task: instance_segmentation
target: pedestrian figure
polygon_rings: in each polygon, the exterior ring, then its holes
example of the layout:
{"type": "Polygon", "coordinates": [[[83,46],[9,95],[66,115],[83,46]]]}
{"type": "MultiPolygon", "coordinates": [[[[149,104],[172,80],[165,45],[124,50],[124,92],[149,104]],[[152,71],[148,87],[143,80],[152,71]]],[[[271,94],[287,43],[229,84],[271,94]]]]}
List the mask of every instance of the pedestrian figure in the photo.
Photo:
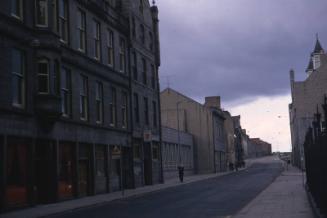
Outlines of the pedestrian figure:
{"type": "Polygon", "coordinates": [[[288,169],[290,164],[290,160],[287,160],[287,171],[288,169]]]}
{"type": "Polygon", "coordinates": [[[234,171],[234,164],[230,162],[229,165],[229,169],[230,171],[234,171]]]}
{"type": "Polygon", "coordinates": [[[184,169],[184,167],[182,166],[178,166],[178,170],[180,182],[183,183],[184,169]]]}

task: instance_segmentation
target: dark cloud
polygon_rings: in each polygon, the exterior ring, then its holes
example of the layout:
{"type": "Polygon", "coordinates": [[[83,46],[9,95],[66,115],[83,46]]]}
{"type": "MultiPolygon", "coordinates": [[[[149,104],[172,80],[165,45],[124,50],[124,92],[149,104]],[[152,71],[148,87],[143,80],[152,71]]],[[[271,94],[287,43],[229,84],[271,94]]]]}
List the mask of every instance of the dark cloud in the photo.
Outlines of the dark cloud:
{"type": "Polygon", "coordinates": [[[171,87],[197,99],[212,95],[221,95],[224,101],[234,101],[240,99],[252,99],[258,96],[269,96],[289,93],[289,81],[288,72],[291,67],[297,71],[297,78],[304,79],[304,71],[308,62],[309,55],[314,45],[315,35],[318,31],[322,44],[327,46],[327,29],[324,21],[327,20],[327,2],[323,0],[310,1],[306,0],[192,0],[159,0],[158,3],[160,12],[162,65],[160,70],[161,88],[167,87],[167,78],[168,76],[171,87]]]}

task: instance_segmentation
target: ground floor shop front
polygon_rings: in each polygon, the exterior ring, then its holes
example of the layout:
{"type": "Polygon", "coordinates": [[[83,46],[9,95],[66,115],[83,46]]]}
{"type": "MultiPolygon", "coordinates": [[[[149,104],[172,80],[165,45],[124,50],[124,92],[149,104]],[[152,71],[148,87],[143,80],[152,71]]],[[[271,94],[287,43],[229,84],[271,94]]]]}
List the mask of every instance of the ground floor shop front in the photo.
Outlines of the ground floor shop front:
{"type": "Polygon", "coordinates": [[[0,151],[1,155],[0,162],[1,169],[0,174],[1,179],[0,184],[0,202],[1,210],[8,210],[40,204],[44,204],[81,197],[116,191],[126,188],[134,188],[132,152],[132,147],[128,147],[119,145],[91,144],[79,142],[75,142],[55,140],[23,138],[12,136],[0,136],[0,151]]]}

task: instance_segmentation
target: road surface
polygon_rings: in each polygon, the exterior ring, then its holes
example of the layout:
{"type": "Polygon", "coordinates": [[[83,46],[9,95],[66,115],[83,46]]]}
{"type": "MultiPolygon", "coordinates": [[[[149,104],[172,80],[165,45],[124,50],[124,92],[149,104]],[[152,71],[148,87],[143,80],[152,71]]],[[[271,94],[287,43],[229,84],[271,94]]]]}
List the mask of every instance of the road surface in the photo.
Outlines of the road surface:
{"type": "Polygon", "coordinates": [[[131,218],[207,218],[228,217],[234,215],[238,212],[252,200],[274,180],[281,173],[282,169],[281,163],[270,158],[271,161],[267,161],[260,163],[255,163],[248,169],[224,176],[201,181],[167,189],[133,198],[118,200],[103,205],[80,209],[53,216],[50,218],[131,218]]]}

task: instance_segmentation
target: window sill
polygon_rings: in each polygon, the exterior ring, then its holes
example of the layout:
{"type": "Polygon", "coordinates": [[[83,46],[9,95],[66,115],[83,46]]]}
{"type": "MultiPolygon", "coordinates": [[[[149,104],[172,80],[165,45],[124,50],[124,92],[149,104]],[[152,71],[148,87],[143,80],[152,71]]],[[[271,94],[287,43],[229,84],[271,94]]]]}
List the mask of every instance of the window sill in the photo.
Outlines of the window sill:
{"type": "Polygon", "coordinates": [[[23,104],[19,104],[13,103],[12,106],[14,109],[21,110],[25,110],[25,105],[23,104]]]}
{"type": "Polygon", "coordinates": [[[18,16],[15,14],[11,13],[11,16],[16,19],[22,22],[23,22],[23,17],[18,16]]]}

